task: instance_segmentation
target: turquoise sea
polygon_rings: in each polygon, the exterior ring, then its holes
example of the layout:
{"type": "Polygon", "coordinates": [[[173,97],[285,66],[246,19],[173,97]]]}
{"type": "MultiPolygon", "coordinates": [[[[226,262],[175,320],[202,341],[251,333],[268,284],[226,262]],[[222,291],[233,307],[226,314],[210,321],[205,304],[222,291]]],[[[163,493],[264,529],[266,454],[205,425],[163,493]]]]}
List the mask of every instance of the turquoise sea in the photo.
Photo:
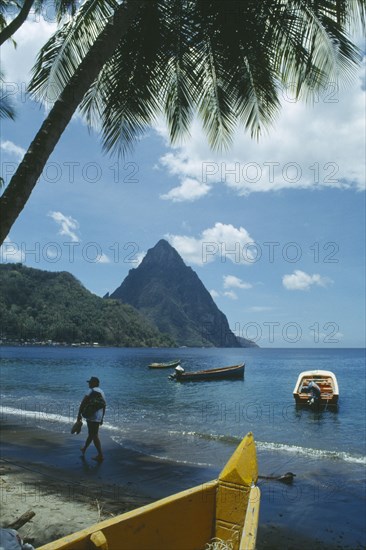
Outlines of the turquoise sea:
{"type": "Polygon", "coordinates": [[[365,349],[144,349],[50,347],[0,347],[1,369],[1,418],[16,420],[38,429],[69,433],[80,401],[88,388],[86,381],[90,376],[99,376],[108,404],[103,433],[123,448],[181,464],[211,468],[219,471],[244,435],[251,430],[256,440],[260,475],[279,475],[289,471],[296,473],[294,486],[262,482],[261,521],[268,525],[291,525],[295,531],[314,534],[321,533],[324,540],[340,548],[366,548],[365,525],[366,407],[365,349]],[[292,393],[298,374],[308,369],[326,369],[336,373],[340,390],[339,408],[317,411],[296,408],[292,393]],[[244,361],[246,365],[244,380],[178,383],[168,379],[169,370],[148,370],[150,362],[171,360],[179,357],[185,370],[196,370],[237,364],[244,361]],[[318,521],[319,516],[325,524],[327,533],[318,521]]]}

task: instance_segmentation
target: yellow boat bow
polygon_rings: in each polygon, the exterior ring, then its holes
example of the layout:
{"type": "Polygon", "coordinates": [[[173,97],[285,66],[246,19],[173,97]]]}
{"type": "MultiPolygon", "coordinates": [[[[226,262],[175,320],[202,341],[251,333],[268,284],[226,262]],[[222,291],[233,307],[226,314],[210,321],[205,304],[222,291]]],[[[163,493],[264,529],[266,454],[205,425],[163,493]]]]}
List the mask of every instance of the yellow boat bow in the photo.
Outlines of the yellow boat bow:
{"type": "Polygon", "coordinates": [[[217,479],[175,494],[107,520],[43,546],[39,550],[131,550],[202,550],[215,538],[228,542],[233,550],[254,550],[255,546],[259,514],[260,490],[256,485],[258,473],[255,444],[253,436],[250,432],[243,439],[217,479]]]}

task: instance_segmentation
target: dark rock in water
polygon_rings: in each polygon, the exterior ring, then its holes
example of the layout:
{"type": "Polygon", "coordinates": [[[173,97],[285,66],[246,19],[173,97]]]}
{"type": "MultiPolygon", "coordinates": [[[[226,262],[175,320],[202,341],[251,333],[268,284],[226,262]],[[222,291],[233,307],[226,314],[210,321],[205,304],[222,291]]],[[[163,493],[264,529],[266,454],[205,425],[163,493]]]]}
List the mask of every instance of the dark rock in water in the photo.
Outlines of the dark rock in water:
{"type": "Polygon", "coordinates": [[[219,310],[208,291],[192,268],[188,267],[175,249],[166,240],[160,240],[153,248],[148,251],[141,264],[136,268],[131,270],[119,288],[114,291],[110,297],[131,305],[137,309],[158,327],[160,331],[173,337],[178,345],[185,346],[241,347],[239,341],[230,329],[226,316],[219,310]]]}

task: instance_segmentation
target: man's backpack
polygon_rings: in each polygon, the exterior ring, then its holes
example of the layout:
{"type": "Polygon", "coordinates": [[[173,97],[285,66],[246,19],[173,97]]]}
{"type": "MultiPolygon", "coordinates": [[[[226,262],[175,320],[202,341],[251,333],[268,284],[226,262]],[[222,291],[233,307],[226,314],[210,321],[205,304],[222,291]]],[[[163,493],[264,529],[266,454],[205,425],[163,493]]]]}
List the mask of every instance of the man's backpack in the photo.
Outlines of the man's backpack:
{"type": "Polygon", "coordinates": [[[100,392],[96,391],[92,391],[87,400],[81,411],[82,416],[87,419],[93,415],[97,411],[105,407],[106,403],[100,392]]]}

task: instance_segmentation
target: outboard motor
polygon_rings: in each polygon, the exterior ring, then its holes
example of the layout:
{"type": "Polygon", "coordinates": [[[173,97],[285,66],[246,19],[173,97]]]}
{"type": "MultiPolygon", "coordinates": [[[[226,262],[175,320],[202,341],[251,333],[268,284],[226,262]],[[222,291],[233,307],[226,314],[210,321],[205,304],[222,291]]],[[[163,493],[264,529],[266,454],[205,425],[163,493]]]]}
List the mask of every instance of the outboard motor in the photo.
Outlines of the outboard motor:
{"type": "Polygon", "coordinates": [[[181,374],[185,372],[184,368],[179,365],[173,370],[175,371],[174,374],[169,376],[170,379],[178,379],[181,375],[181,374]]]}
{"type": "Polygon", "coordinates": [[[311,406],[312,405],[318,402],[320,398],[321,394],[321,390],[319,386],[313,381],[309,381],[311,382],[308,385],[307,390],[310,394],[310,398],[308,402],[311,406]]]}

